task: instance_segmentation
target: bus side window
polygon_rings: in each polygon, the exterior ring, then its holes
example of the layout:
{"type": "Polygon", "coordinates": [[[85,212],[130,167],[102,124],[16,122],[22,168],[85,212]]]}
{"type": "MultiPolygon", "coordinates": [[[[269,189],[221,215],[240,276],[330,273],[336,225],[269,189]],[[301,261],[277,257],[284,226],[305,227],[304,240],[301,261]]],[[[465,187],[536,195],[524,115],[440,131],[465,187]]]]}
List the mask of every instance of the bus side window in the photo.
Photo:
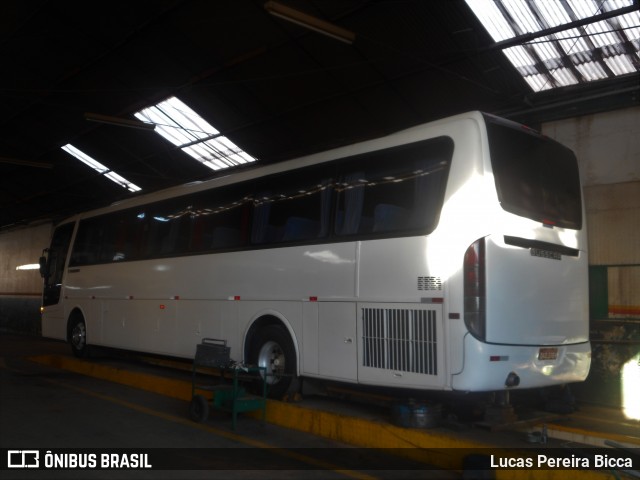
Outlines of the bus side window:
{"type": "Polygon", "coordinates": [[[268,200],[270,196],[270,192],[263,192],[257,195],[254,201],[251,237],[251,243],[256,244],[261,244],[266,242],[267,238],[269,223],[269,213],[271,208],[271,204],[268,200]]]}
{"type": "Polygon", "coordinates": [[[70,265],[73,266],[90,265],[96,263],[97,239],[99,235],[98,226],[93,218],[86,220],[82,220],[79,225],[78,232],[76,236],[70,261],[70,265]]]}
{"type": "Polygon", "coordinates": [[[303,242],[327,237],[329,230],[329,214],[331,207],[333,184],[325,171],[316,167],[300,172],[294,172],[263,180],[270,185],[277,185],[277,189],[271,190],[262,190],[255,196],[252,223],[251,244],[271,244],[287,242],[303,242]]]}
{"type": "Polygon", "coordinates": [[[345,160],[342,166],[343,172],[336,186],[337,194],[335,225],[335,233],[340,236],[361,235],[367,236],[394,233],[429,233],[435,228],[442,205],[450,161],[453,151],[453,144],[450,138],[441,137],[364,154],[345,160]]]}
{"type": "Polygon", "coordinates": [[[158,253],[162,256],[177,252],[178,241],[182,218],[179,217],[168,220],[165,230],[167,233],[161,236],[158,253]]]}
{"type": "MultiPolygon", "coordinates": [[[[135,219],[137,225],[131,225],[131,230],[129,234],[129,246],[138,245],[140,252],[139,258],[151,258],[164,257],[169,255],[185,253],[188,249],[191,235],[191,208],[187,205],[189,198],[179,198],[158,203],[144,209],[144,214],[140,211],[135,219]]],[[[129,259],[134,258],[130,255],[129,259]]]]}
{"type": "Polygon", "coordinates": [[[207,252],[243,246],[247,243],[247,221],[249,214],[251,198],[241,193],[245,191],[233,186],[220,188],[214,192],[208,192],[191,195],[185,198],[189,205],[180,209],[178,213],[174,214],[172,222],[180,221],[180,228],[175,231],[178,252],[187,253],[207,252]],[[186,245],[183,241],[188,238],[186,245]]]}
{"type": "Polygon", "coordinates": [[[409,217],[407,209],[395,205],[382,203],[375,206],[374,213],[373,232],[395,231],[405,229],[409,226],[407,221],[409,217]]]}
{"type": "Polygon", "coordinates": [[[366,181],[364,172],[358,171],[344,176],[338,184],[337,188],[338,196],[338,204],[336,214],[336,233],[340,235],[350,235],[359,233],[361,222],[365,228],[368,223],[367,219],[362,220],[362,215],[365,192],[365,185],[366,181]]]}

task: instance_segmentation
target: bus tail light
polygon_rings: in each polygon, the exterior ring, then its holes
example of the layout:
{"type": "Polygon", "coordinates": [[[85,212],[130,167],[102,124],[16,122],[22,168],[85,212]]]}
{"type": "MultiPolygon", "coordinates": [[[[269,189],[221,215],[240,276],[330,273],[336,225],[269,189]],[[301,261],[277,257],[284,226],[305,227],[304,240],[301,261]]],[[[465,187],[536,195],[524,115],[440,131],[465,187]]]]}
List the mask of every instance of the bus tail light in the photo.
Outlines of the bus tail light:
{"type": "Polygon", "coordinates": [[[472,244],[465,253],[464,258],[463,272],[464,278],[464,318],[465,324],[472,335],[480,340],[484,340],[486,331],[486,289],[485,260],[485,239],[481,238],[472,244]]]}

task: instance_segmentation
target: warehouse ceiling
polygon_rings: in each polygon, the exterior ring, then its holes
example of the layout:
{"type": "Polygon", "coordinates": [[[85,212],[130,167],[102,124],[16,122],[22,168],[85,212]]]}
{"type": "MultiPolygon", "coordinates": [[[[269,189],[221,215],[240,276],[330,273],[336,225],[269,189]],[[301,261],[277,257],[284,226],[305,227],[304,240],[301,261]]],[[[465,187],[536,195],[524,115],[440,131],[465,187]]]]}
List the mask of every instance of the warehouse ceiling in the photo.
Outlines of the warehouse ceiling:
{"type": "MultiPolygon", "coordinates": [[[[209,168],[153,130],[135,128],[135,113],[174,97],[188,106],[221,134],[261,165],[389,133],[438,118],[470,110],[482,110],[536,126],[541,122],[638,105],[638,73],[535,92],[521,76],[463,0],[292,0],[277,2],[349,32],[345,42],[275,16],[265,8],[266,0],[156,0],[77,2],[61,0],[10,0],[0,6],[0,217],[0,230],[50,219],[55,221],[73,213],[181,183],[204,179],[227,172],[209,168]],[[86,166],[62,148],[67,145],[77,148],[140,189],[128,189],[86,166]],[[103,123],[124,118],[126,124],[103,123]]],[[[625,45],[627,55],[634,56],[638,68],[637,42],[625,45]]],[[[509,46],[533,40],[516,38],[509,46]]]]}

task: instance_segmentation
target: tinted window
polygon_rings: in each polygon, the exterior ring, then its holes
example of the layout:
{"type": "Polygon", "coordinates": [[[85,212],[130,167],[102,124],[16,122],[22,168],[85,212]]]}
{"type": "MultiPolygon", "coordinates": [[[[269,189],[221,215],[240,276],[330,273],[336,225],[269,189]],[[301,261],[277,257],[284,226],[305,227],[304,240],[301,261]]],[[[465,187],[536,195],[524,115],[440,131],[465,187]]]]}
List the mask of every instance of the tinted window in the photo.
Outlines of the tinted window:
{"type": "Polygon", "coordinates": [[[194,210],[191,214],[191,235],[188,250],[192,252],[199,252],[241,247],[246,245],[248,241],[252,198],[246,191],[246,185],[239,185],[203,192],[192,197],[194,210]]]}
{"type": "Polygon", "coordinates": [[[80,222],[71,260],[71,265],[82,265],[137,260],[248,248],[250,244],[257,246],[347,240],[356,235],[366,238],[427,233],[435,229],[442,205],[453,145],[450,138],[438,138],[283,173],[247,182],[161,201],[87,219],[80,222]]]}
{"type": "Polygon", "coordinates": [[[581,229],[582,223],[581,189],[577,161],[572,151],[556,142],[529,130],[513,128],[503,124],[488,121],[487,125],[492,165],[499,198],[503,208],[512,213],[545,223],[572,229],[581,229]]]}
{"type": "Polygon", "coordinates": [[[341,174],[336,187],[338,194],[335,223],[337,235],[382,235],[392,233],[429,233],[436,227],[443,202],[450,163],[453,151],[453,141],[449,138],[442,137],[353,157],[340,166],[341,174]]]}
{"type": "Polygon", "coordinates": [[[303,242],[326,237],[330,230],[330,214],[333,186],[330,176],[331,166],[314,167],[268,177],[256,184],[255,189],[251,241],[255,244],[263,244],[289,242],[303,242]]]}
{"type": "Polygon", "coordinates": [[[251,197],[244,194],[243,188],[227,187],[169,200],[145,207],[149,224],[148,256],[161,256],[186,254],[240,247],[247,243],[250,216],[251,197]]]}

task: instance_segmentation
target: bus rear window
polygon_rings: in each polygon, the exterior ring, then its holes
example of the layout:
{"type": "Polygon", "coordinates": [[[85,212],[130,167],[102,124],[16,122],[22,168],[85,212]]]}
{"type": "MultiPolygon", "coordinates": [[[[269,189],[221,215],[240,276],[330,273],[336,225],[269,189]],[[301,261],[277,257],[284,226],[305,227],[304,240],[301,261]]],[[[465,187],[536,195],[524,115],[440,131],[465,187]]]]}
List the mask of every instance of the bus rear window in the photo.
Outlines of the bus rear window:
{"type": "Polygon", "coordinates": [[[486,119],[492,166],[500,204],[507,211],[548,225],[579,230],[582,226],[581,189],[577,161],[572,151],[558,143],[526,129],[520,129],[486,119]]]}

